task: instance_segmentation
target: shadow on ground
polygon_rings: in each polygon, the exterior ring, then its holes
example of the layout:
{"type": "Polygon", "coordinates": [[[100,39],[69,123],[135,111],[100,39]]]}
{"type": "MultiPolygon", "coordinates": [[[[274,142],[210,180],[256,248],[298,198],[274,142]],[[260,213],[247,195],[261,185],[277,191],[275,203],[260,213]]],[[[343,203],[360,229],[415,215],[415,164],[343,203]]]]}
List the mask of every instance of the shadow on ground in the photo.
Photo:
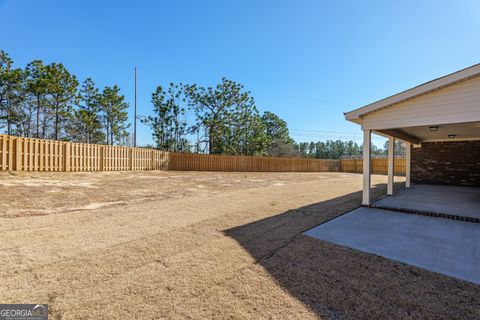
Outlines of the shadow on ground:
{"type": "MultiPolygon", "coordinates": [[[[361,201],[361,191],[288,211],[284,213],[224,231],[226,235],[233,238],[247,250],[254,258],[276,281],[285,290],[308,307],[321,318],[334,319],[480,319],[480,286],[410,266],[371,254],[364,253],[305,236],[302,232],[359,206],[361,201]]],[[[372,193],[375,198],[385,195],[386,186],[382,184],[372,187],[372,193]]]]}

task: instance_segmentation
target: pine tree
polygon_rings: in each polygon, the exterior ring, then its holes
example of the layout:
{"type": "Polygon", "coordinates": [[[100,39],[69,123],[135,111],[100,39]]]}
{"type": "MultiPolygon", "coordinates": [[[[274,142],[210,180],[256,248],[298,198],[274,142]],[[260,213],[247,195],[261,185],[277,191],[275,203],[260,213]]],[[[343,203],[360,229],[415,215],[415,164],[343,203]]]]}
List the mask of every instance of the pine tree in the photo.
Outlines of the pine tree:
{"type": "Polygon", "coordinates": [[[225,127],[226,129],[224,134],[227,138],[224,142],[223,147],[224,153],[229,154],[244,155],[261,156],[266,154],[270,141],[266,131],[265,125],[260,116],[254,100],[248,93],[244,93],[244,95],[238,102],[236,107],[231,113],[229,118],[231,122],[225,127]]]}
{"type": "Polygon", "coordinates": [[[76,101],[78,82],[75,76],[69,73],[67,69],[61,64],[53,63],[46,66],[48,99],[48,107],[53,117],[54,124],[52,137],[56,140],[61,139],[66,123],[72,119],[73,107],[76,101]]]}
{"type": "Polygon", "coordinates": [[[124,96],[120,94],[119,86],[115,85],[112,87],[105,87],[100,97],[100,104],[103,115],[104,127],[106,131],[106,143],[110,145],[124,141],[128,138],[127,128],[129,127],[128,120],[128,105],[124,100],[124,96]]]}
{"type": "Polygon", "coordinates": [[[20,69],[13,69],[13,60],[9,57],[7,53],[0,49],[0,120],[7,128],[7,134],[13,134],[15,129],[18,131],[19,124],[22,120],[22,104],[25,97],[24,93],[25,93],[23,85],[24,81],[24,72],[20,69]]]}
{"type": "Polygon", "coordinates": [[[105,135],[102,131],[102,127],[100,99],[101,98],[98,90],[95,86],[94,82],[91,78],[87,78],[83,83],[79,93],[79,100],[80,102],[78,110],[75,111],[75,121],[77,125],[79,137],[79,140],[88,143],[99,143],[104,141],[105,135]]]}
{"type": "Polygon", "coordinates": [[[184,87],[186,99],[193,110],[197,119],[196,124],[192,129],[197,132],[203,129],[206,139],[202,141],[208,144],[208,152],[211,154],[242,154],[245,152],[252,154],[260,154],[264,153],[264,137],[256,131],[257,127],[262,125],[257,119],[255,104],[249,93],[244,91],[243,85],[222,77],[221,83],[214,87],[210,87],[206,88],[195,85],[187,85],[184,87]],[[251,110],[253,118],[244,117],[249,112],[244,110],[251,110]],[[247,145],[253,145],[253,142],[259,149],[253,150],[247,145]],[[255,135],[251,135],[252,132],[257,132],[255,135]]]}
{"type": "Polygon", "coordinates": [[[30,99],[30,103],[34,106],[36,118],[35,121],[35,137],[37,138],[44,137],[40,135],[40,122],[46,101],[47,89],[47,75],[46,68],[43,64],[41,60],[35,60],[28,64],[26,68],[26,89],[30,99]]]}
{"type": "Polygon", "coordinates": [[[155,115],[145,118],[142,122],[148,125],[152,130],[152,135],[155,141],[157,149],[175,152],[178,151],[186,151],[188,148],[188,143],[186,143],[187,125],[185,119],[185,108],[180,105],[183,96],[182,85],[178,85],[171,83],[166,92],[160,85],[152,95],[153,110],[155,115]]]}

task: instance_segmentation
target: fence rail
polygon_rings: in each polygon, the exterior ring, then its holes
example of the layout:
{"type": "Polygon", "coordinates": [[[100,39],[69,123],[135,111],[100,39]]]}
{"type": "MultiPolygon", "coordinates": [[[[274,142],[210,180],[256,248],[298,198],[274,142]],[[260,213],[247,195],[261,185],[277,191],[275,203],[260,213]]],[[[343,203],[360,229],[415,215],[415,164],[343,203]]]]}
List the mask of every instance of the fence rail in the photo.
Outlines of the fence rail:
{"type": "MultiPolygon", "coordinates": [[[[274,172],[345,172],[362,173],[362,159],[327,160],[323,159],[287,158],[211,155],[180,153],[172,153],[151,149],[101,145],[18,137],[6,135],[0,135],[0,171],[66,171],[70,172],[85,171],[155,170],[202,171],[274,172]]],[[[387,174],[387,159],[372,159],[372,172],[378,174],[387,174]]],[[[405,159],[399,157],[395,162],[395,174],[405,174],[405,159]]]]}

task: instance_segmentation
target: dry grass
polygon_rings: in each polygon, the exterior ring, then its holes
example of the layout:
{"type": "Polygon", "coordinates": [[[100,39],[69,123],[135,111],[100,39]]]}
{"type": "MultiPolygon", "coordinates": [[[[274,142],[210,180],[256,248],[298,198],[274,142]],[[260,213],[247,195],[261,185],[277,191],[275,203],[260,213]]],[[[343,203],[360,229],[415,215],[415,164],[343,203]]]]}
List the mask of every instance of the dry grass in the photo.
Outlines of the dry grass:
{"type": "MultiPolygon", "coordinates": [[[[361,176],[343,173],[275,174],[258,173],[126,172],[122,173],[73,173],[10,175],[0,174],[1,209],[0,228],[0,302],[5,303],[49,303],[52,319],[112,319],[207,318],[252,319],[268,318],[297,319],[321,318],[346,319],[480,319],[480,287],[385,259],[316,240],[300,235],[302,231],[357,206],[360,200],[361,176]]],[[[385,193],[383,184],[374,190],[377,195],[385,193]]],[[[374,176],[374,183],[385,182],[385,177],[374,176]]]]}

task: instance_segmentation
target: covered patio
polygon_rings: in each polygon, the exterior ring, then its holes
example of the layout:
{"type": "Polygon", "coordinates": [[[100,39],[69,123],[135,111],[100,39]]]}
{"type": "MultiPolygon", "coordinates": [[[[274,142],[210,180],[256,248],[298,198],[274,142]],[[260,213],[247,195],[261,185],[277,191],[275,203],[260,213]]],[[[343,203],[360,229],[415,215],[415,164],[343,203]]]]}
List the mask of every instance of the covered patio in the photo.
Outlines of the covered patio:
{"type": "Polygon", "coordinates": [[[363,146],[363,191],[361,207],[309,230],[304,233],[315,238],[362,251],[375,254],[446,275],[480,284],[480,174],[480,64],[470,67],[426,83],[345,114],[346,119],[362,126],[364,139],[363,146]],[[388,163],[387,196],[373,202],[371,196],[371,138],[373,132],[388,138],[388,163]],[[406,149],[406,177],[405,188],[394,193],[394,147],[396,139],[404,142],[406,149]]]}
{"type": "Polygon", "coordinates": [[[398,208],[404,207],[411,210],[417,209],[461,216],[479,217],[479,202],[475,200],[478,195],[477,190],[462,188],[456,189],[451,187],[480,187],[480,63],[473,66],[434,80],[344,114],[346,119],[362,126],[364,139],[363,146],[363,205],[367,206],[372,205],[371,192],[371,134],[375,133],[388,138],[388,180],[387,195],[393,195],[394,171],[394,147],[396,139],[404,142],[406,149],[406,177],[405,188],[411,188],[414,183],[417,187],[408,192],[403,191],[401,197],[387,198],[376,204],[398,208]],[[452,186],[448,188],[419,187],[420,184],[452,186]]]}

